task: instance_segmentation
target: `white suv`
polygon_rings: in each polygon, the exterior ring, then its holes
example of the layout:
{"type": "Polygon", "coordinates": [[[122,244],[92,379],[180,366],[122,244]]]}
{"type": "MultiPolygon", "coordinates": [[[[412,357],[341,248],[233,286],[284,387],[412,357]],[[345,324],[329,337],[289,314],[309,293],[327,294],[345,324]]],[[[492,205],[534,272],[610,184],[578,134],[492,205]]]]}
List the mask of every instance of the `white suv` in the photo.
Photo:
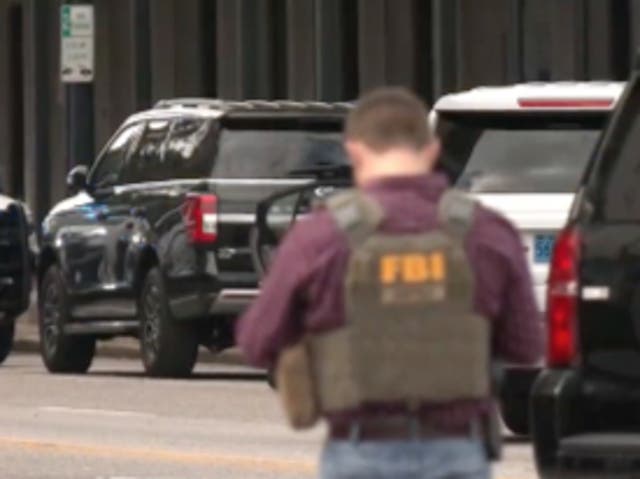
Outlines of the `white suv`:
{"type": "MultiPolygon", "coordinates": [[[[484,204],[498,211],[511,220],[522,233],[534,282],[535,294],[541,309],[545,309],[546,285],[551,254],[555,237],[566,221],[574,194],[605,123],[623,89],[624,83],[602,82],[563,82],[559,83],[532,83],[501,87],[483,87],[444,96],[436,103],[430,118],[443,141],[441,166],[455,181],[456,186],[468,191],[484,204]]],[[[528,394],[538,370],[528,368],[508,368],[501,393],[504,420],[512,431],[523,434],[528,432],[528,394]]]]}

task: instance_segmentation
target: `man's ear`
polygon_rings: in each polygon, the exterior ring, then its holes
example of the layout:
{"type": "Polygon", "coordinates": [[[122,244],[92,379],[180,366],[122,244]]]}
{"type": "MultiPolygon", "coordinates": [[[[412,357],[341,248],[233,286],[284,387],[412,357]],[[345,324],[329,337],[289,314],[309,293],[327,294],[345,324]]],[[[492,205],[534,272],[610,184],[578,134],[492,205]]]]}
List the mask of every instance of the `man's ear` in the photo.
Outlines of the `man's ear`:
{"type": "Polygon", "coordinates": [[[350,160],[353,166],[356,167],[360,165],[362,161],[363,153],[363,146],[361,142],[350,140],[346,140],[344,144],[345,149],[350,160]]]}

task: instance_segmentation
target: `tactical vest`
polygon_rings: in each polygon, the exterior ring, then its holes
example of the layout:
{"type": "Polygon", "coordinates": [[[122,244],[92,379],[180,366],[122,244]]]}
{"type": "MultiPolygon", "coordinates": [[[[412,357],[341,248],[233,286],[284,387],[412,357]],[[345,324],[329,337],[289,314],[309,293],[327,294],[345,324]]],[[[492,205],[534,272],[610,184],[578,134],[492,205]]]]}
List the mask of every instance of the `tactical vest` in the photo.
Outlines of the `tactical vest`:
{"type": "Polygon", "coordinates": [[[412,410],[424,402],[444,402],[459,399],[485,398],[490,395],[490,334],[488,321],[473,311],[473,276],[464,247],[465,238],[473,217],[475,204],[462,193],[452,191],[445,193],[439,204],[440,228],[426,233],[390,234],[378,231],[384,216],[381,207],[374,201],[358,191],[349,191],[330,198],[326,206],[348,238],[351,251],[345,283],[346,326],[333,331],[307,338],[313,387],[319,413],[329,413],[351,409],[367,403],[403,402],[412,410]]]}

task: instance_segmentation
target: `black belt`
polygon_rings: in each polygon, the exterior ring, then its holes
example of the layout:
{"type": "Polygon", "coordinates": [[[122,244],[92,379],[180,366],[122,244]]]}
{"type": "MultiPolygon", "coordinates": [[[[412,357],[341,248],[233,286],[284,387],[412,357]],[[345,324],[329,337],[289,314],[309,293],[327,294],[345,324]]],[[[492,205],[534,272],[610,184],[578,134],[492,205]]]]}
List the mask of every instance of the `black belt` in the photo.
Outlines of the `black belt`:
{"type": "Polygon", "coordinates": [[[351,440],[360,441],[383,440],[428,439],[459,438],[480,439],[482,435],[480,429],[479,423],[475,420],[466,426],[455,428],[438,427],[418,416],[395,415],[393,416],[380,416],[342,421],[330,424],[329,431],[329,439],[340,440],[351,440]]]}

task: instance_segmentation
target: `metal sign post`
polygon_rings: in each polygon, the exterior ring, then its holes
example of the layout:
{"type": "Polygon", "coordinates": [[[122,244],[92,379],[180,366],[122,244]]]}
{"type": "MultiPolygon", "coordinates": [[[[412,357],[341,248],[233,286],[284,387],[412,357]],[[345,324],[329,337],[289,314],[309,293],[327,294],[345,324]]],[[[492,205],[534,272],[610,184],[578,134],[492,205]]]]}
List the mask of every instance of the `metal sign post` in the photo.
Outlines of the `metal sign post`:
{"type": "Polygon", "coordinates": [[[88,3],[75,4],[63,4],[60,9],[60,79],[66,86],[68,157],[68,168],[81,164],[90,165],[93,160],[94,152],[94,113],[93,94],[94,66],[95,60],[94,49],[95,29],[94,6],[88,3]]]}

